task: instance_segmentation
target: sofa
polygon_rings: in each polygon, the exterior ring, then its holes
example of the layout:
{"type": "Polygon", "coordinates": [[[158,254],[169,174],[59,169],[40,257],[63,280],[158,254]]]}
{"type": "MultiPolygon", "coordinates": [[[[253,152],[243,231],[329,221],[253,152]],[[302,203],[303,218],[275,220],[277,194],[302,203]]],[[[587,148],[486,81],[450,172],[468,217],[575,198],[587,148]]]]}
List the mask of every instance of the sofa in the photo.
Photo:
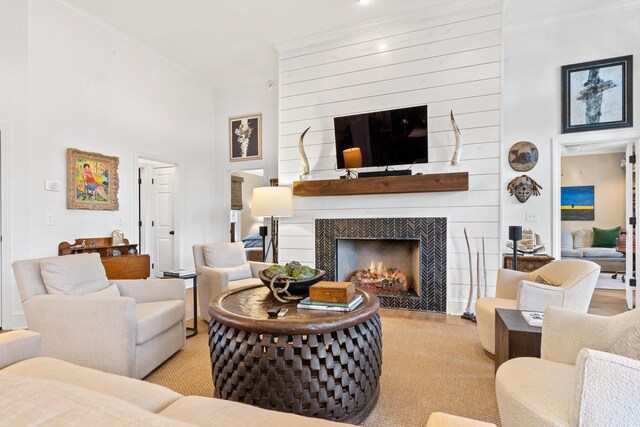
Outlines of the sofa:
{"type": "MultiPolygon", "coordinates": [[[[41,334],[29,331],[13,331],[0,334],[0,424],[16,426],[31,425],[102,425],[125,426],[208,426],[279,427],[283,426],[312,427],[348,426],[345,424],[263,409],[240,403],[219,399],[195,396],[184,396],[164,387],[143,381],[87,368],[54,358],[41,357],[41,334]]],[[[496,427],[491,424],[443,413],[432,413],[426,427],[496,427]]]]}
{"type": "Polygon", "coordinates": [[[191,396],[187,397],[161,386],[143,381],[87,368],[54,358],[41,357],[41,334],[29,331],[13,331],[0,334],[0,420],[2,425],[68,425],[205,426],[240,426],[280,427],[284,425],[309,427],[343,425],[324,420],[266,410],[243,404],[219,399],[191,396]]]}
{"type": "Polygon", "coordinates": [[[592,247],[593,237],[593,229],[584,229],[573,232],[561,231],[561,259],[582,259],[591,261],[601,266],[601,272],[613,272],[624,271],[625,267],[625,259],[623,254],[617,251],[615,247],[611,248],[597,247],[592,247]]]}

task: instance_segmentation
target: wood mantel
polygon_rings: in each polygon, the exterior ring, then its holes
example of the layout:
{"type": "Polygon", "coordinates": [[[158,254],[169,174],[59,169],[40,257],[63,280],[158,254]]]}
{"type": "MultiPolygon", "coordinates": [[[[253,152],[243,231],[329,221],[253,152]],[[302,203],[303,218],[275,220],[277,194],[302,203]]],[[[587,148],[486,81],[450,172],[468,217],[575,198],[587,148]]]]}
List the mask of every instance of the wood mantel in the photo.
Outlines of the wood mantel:
{"type": "Polygon", "coordinates": [[[426,192],[461,191],[468,191],[469,185],[468,172],[457,172],[453,173],[447,173],[401,176],[373,177],[350,179],[315,180],[305,181],[293,181],[293,194],[300,197],[315,196],[331,196],[356,195],[409,193],[426,192]]]}

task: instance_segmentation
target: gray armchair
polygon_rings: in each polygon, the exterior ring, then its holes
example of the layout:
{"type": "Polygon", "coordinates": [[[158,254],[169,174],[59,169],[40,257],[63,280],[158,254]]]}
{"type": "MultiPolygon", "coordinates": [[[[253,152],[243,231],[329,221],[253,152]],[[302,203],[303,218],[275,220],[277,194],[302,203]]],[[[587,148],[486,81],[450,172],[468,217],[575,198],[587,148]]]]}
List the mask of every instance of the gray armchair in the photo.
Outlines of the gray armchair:
{"type": "Polygon", "coordinates": [[[200,308],[200,317],[209,323],[210,317],[208,311],[210,300],[220,294],[237,287],[258,284],[262,283],[258,277],[258,272],[272,265],[271,263],[248,261],[242,242],[230,243],[199,244],[193,246],[194,262],[197,272],[202,274],[198,280],[198,297],[200,308]]]}
{"type": "Polygon", "coordinates": [[[42,335],[42,355],[61,359],[84,366],[134,378],[142,378],[183,347],[185,340],[185,283],[178,279],[157,279],[108,281],[98,253],[17,261],[12,264],[21,297],[28,328],[42,335]]]}

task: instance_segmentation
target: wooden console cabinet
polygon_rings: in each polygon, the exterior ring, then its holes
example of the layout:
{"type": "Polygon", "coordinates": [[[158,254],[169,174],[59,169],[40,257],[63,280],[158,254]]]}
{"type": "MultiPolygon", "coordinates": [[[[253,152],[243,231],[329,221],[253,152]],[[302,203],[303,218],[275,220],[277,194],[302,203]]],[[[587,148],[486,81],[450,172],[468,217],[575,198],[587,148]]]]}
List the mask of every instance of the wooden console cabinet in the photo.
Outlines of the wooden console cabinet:
{"type": "Polygon", "coordinates": [[[132,248],[137,250],[137,244],[130,244],[126,238],[123,245],[113,245],[110,237],[104,238],[82,238],[76,239],[74,243],[63,242],[59,244],[58,255],[66,255],[82,253],[99,253],[108,279],[112,280],[127,279],[141,279],[150,277],[150,257],[146,254],[129,254],[128,251],[132,248]],[[121,255],[117,256],[112,255],[114,250],[120,251],[121,255]]]}
{"type": "MultiPolygon", "coordinates": [[[[518,271],[525,272],[530,272],[534,271],[543,266],[555,260],[553,256],[539,254],[539,255],[517,255],[518,263],[518,271]]],[[[508,269],[513,269],[513,255],[504,253],[503,256],[503,268],[508,269]]]]}

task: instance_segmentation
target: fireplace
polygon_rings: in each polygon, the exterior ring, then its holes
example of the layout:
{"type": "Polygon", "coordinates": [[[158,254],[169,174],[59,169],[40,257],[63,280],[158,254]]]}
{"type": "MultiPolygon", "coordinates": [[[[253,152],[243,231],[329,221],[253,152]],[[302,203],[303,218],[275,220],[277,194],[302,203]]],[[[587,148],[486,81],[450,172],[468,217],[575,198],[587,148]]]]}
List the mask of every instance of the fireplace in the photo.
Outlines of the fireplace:
{"type": "Polygon", "coordinates": [[[383,307],[425,311],[446,312],[446,296],[447,222],[446,218],[359,218],[357,219],[319,219],[315,221],[316,268],[326,271],[326,280],[352,281],[358,285],[377,294],[383,307]]]}

